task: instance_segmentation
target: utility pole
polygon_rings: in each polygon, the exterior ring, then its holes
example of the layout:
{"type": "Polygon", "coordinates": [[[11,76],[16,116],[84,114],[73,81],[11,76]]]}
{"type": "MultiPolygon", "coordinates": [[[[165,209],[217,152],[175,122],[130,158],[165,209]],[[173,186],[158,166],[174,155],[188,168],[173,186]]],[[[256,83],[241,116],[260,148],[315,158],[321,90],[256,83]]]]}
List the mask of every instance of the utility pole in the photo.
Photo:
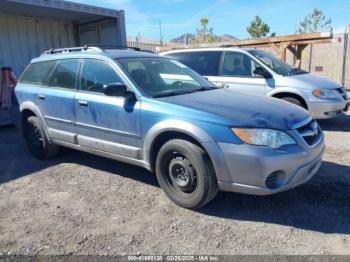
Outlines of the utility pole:
{"type": "Polygon", "coordinates": [[[139,31],[138,34],[136,36],[137,47],[140,48],[140,45],[141,35],[139,31]]]}
{"type": "MultiPolygon", "coordinates": [[[[346,28],[344,34],[344,39],[343,37],[344,45],[343,57],[342,74],[341,78],[342,76],[341,82],[344,87],[345,87],[345,85],[347,70],[346,72],[347,66],[347,58],[349,46],[349,42],[350,28],[350,22],[349,24],[346,28]]],[[[350,87],[346,87],[349,89],[350,87]]]]}
{"type": "Polygon", "coordinates": [[[160,45],[163,46],[163,40],[162,29],[161,20],[159,20],[159,26],[160,40],[160,45]]]}

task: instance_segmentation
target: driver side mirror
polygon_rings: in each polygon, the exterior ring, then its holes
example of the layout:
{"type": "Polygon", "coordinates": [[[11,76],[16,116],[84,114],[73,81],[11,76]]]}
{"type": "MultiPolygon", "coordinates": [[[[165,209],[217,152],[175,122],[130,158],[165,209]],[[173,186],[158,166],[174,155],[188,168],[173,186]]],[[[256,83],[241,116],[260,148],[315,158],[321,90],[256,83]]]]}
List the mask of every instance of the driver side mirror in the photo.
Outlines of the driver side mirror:
{"type": "Polygon", "coordinates": [[[272,77],[271,73],[270,73],[265,69],[262,67],[256,67],[254,71],[254,74],[259,75],[267,79],[272,78],[272,77]]]}
{"type": "Polygon", "coordinates": [[[110,84],[103,85],[104,94],[108,96],[123,97],[127,96],[128,90],[125,84],[121,83],[112,83],[110,84]]]}

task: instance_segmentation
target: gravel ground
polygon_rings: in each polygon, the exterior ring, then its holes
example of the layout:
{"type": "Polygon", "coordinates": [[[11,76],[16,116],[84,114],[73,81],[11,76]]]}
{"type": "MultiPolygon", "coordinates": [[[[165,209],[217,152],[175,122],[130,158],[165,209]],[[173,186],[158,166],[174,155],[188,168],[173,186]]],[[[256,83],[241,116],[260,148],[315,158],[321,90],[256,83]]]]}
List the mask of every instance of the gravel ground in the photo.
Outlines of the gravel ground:
{"type": "Polygon", "coordinates": [[[336,119],[319,122],[325,131],[327,148],[321,169],[311,181],[293,190],[275,195],[263,197],[250,196],[232,193],[220,193],[214,201],[196,212],[178,207],[168,200],[158,185],[154,175],[142,169],[110,160],[66,149],[59,157],[49,161],[38,161],[29,154],[20,140],[16,129],[12,127],[0,128],[0,253],[11,254],[112,254],[285,254],[350,254],[350,114],[336,119]]]}

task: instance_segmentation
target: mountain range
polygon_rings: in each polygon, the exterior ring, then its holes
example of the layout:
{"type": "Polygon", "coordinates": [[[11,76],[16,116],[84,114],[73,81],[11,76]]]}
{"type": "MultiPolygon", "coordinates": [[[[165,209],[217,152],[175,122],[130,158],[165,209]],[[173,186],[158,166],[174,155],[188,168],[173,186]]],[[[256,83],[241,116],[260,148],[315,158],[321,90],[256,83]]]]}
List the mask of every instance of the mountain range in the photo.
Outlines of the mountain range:
{"type": "MultiPolygon", "coordinates": [[[[184,34],[169,41],[172,43],[183,44],[192,44],[195,35],[190,33],[185,33],[187,34],[184,34]]],[[[235,37],[228,34],[224,34],[222,35],[216,35],[217,42],[226,42],[236,40],[238,40],[239,39],[235,37]]]]}

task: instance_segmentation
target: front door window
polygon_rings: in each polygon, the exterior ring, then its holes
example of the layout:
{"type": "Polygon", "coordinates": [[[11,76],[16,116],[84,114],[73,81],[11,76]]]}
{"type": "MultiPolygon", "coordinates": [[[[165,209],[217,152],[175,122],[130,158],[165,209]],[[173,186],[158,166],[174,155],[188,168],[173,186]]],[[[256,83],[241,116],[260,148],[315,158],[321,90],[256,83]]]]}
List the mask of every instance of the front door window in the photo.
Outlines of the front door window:
{"type": "Polygon", "coordinates": [[[254,72],[257,67],[259,67],[259,65],[253,60],[248,56],[242,53],[236,52],[226,52],[225,54],[223,63],[222,68],[220,74],[222,76],[238,77],[255,78],[261,78],[261,76],[255,74],[254,72]]]}

